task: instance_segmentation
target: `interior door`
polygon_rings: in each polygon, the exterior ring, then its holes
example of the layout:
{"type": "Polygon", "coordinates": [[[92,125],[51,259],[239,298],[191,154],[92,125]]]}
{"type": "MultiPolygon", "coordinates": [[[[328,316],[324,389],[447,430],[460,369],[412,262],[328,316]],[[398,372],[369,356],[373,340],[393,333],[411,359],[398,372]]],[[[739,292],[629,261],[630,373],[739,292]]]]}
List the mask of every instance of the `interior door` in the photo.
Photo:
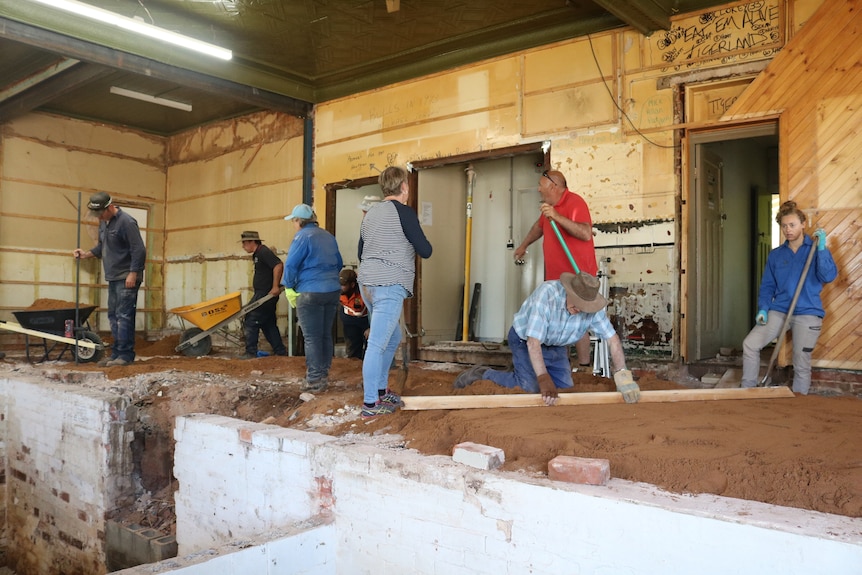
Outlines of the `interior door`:
{"type": "Polygon", "coordinates": [[[696,233],[696,268],[698,288],[696,298],[695,340],[695,359],[702,359],[715,356],[718,352],[721,344],[722,279],[722,203],[723,199],[722,176],[722,159],[716,154],[708,150],[702,145],[697,145],[695,152],[696,233]]]}
{"type": "MultiPolygon", "coordinates": [[[[757,294],[758,292],[766,262],[769,253],[772,248],[772,196],[769,192],[758,189],[756,197],[756,252],[754,262],[753,284],[752,293],[757,294]]],[[[756,306],[756,295],[752,305],[752,316],[757,313],[756,306]]]]}

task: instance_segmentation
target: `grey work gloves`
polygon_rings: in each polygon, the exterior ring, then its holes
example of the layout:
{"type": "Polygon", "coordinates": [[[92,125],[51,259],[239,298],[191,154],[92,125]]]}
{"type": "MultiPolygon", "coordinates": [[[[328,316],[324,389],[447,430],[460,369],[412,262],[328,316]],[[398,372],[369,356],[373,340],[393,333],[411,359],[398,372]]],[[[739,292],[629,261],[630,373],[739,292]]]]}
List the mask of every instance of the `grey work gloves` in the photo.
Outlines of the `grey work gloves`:
{"type": "Polygon", "coordinates": [[[626,403],[638,403],[640,392],[639,388],[633,379],[632,372],[627,369],[622,369],[614,373],[614,380],[617,390],[622,394],[623,398],[626,403]]]}

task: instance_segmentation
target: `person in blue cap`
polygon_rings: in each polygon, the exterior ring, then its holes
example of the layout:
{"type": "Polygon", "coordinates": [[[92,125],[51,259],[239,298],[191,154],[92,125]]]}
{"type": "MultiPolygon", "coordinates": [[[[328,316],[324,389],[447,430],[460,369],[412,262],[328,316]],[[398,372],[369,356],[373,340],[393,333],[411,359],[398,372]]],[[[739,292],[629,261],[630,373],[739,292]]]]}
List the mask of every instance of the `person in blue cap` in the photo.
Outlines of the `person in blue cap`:
{"type": "Polygon", "coordinates": [[[316,393],[325,391],[328,386],[328,376],[334,352],[332,332],[341,293],[339,274],[343,266],[342,257],[335,237],[327,231],[319,227],[317,216],[308,204],[298,204],[285,219],[293,222],[296,232],[287,253],[281,285],[298,293],[295,304],[297,319],[305,341],[306,370],[306,381],[300,390],[316,393]]]}

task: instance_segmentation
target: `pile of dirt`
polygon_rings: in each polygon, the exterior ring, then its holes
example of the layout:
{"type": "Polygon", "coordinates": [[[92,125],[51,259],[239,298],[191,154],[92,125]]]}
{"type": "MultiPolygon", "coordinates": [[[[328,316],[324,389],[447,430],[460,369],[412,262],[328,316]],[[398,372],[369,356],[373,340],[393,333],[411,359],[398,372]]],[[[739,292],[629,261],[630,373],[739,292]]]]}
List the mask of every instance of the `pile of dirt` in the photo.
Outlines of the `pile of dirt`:
{"type": "MultiPolygon", "coordinates": [[[[47,310],[70,309],[75,309],[77,303],[68,301],[46,298],[42,298],[34,301],[25,311],[40,311],[47,310]]],[[[78,304],[78,307],[83,307],[88,304],[78,304]]]]}
{"type": "MultiPolygon", "coordinates": [[[[146,425],[142,431],[145,498],[150,502],[168,502],[174,486],[171,475],[174,417],[185,413],[207,412],[339,436],[349,434],[400,434],[406,447],[431,455],[450,455],[454,445],[468,440],[504,449],[506,470],[545,475],[548,461],[559,454],[608,459],[613,477],[652,484],[674,493],[705,493],[862,518],[862,444],[858,436],[862,423],[862,401],[852,397],[799,396],[779,399],[450,410],[402,411],[365,422],[358,416],[362,393],[361,361],[335,358],[327,392],[305,396],[298,391],[306,370],[303,357],[267,357],[249,360],[212,356],[202,358],[160,357],[149,348],[150,357],[127,366],[100,369],[93,364],[49,364],[28,368],[18,365],[14,369],[53,370],[56,378],[74,378],[76,372],[103,371],[106,378],[83,378],[82,385],[98,385],[129,395],[139,407],[146,425]]],[[[408,395],[502,394],[515,392],[482,380],[460,391],[451,386],[462,365],[412,362],[403,394],[408,395]]],[[[613,391],[612,381],[587,374],[574,374],[575,386],[571,393],[613,391]]],[[[681,384],[656,378],[652,373],[640,373],[638,383],[645,390],[680,388],[681,384]]],[[[164,505],[153,508],[151,522],[166,527],[169,513],[164,505]]],[[[397,371],[391,371],[390,383],[397,382],[397,371]]],[[[146,523],[137,508],[135,521],[146,523]]],[[[159,345],[177,346],[175,339],[159,345]]]]}

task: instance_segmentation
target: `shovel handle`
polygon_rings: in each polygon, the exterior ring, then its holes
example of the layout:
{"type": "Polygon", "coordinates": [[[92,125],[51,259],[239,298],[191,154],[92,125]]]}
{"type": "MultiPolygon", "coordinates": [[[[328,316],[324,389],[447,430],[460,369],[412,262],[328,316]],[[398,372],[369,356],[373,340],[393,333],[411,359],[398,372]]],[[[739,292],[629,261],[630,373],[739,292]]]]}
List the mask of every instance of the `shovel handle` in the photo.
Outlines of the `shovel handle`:
{"type": "Polygon", "coordinates": [[[549,219],[550,224],[554,231],[556,236],[568,259],[574,270],[575,274],[580,274],[579,268],[575,262],[573,257],[566,243],[563,238],[561,233],[555,221],[549,219]]]}

